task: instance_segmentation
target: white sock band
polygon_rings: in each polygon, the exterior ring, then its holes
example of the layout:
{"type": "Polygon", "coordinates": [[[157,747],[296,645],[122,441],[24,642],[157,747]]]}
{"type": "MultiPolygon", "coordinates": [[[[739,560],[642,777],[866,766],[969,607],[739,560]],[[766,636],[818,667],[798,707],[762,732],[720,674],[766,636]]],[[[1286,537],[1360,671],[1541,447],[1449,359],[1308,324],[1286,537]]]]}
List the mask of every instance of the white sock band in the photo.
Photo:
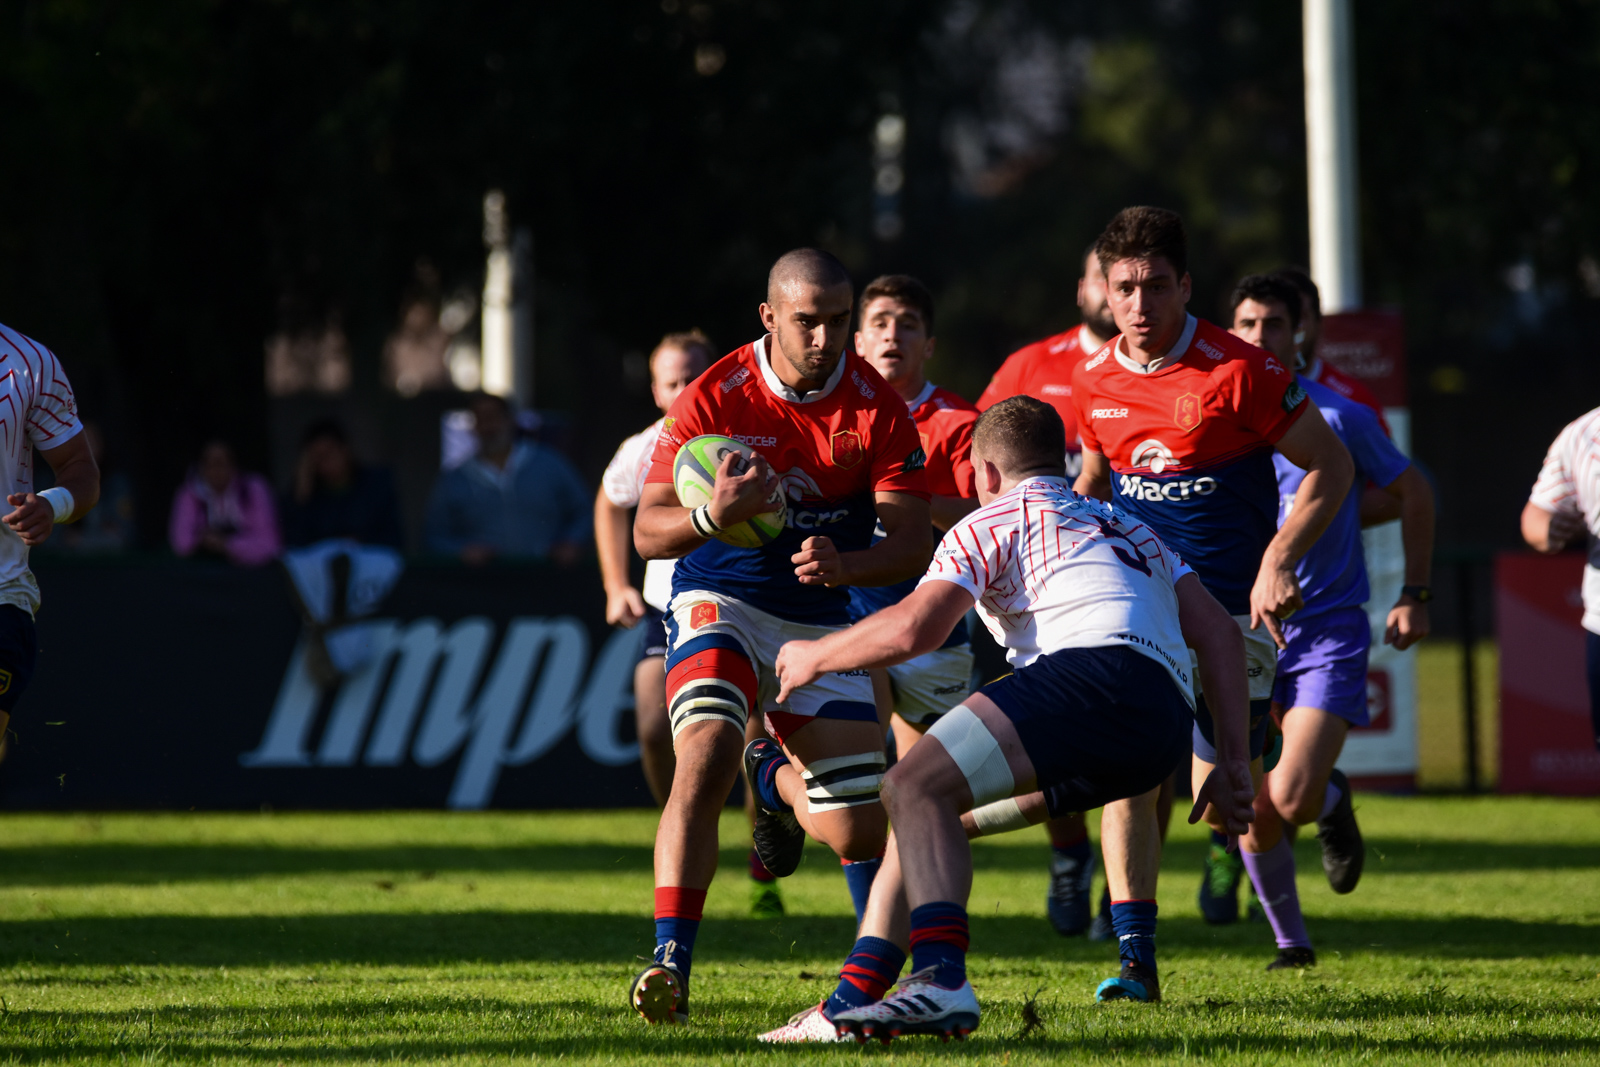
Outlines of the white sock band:
{"type": "Polygon", "coordinates": [[[880,790],[886,771],[886,758],[882,751],[821,759],[812,762],[800,773],[806,786],[808,811],[814,814],[880,802],[880,790]]]}
{"type": "Polygon", "coordinates": [[[54,514],[54,522],[58,524],[67,521],[72,515],[75,508],[75,501],[69,490],[61,486],[55,486],[36,494],[40,499],[48,502],[52,507],[54,514]]]}
{"type": "Polygon", "coordinates": [[[984,836],[1022,829],[1032,825],[1022,811],[1018,800],[1012,796],[974,809],[971,812],[980,835],[984,836]]]}
{"type": "Polygon", "coordinates": [[[960,705],[939,719],[924,736],[937,738],[959,767],[967,781],[972,795],[974,808],[1011,796],[1015,788],[1015,782],[1000,746],[975,713],[965,705],[960,705]]]}

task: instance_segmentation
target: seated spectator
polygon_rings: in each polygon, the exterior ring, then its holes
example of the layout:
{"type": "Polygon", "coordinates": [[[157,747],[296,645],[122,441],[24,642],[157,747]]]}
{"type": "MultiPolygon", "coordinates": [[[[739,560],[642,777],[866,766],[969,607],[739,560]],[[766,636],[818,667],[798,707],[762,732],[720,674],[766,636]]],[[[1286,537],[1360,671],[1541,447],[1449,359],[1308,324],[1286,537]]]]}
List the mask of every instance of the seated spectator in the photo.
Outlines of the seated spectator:
{"type": "Polygon", "coordinates": [[[277,558],[281,547],[271,489],[263,477],[238,471],[230,445],[214,440],[203,447],[200,460],[175,495],[169,526],[171,549],[181,557],[201,556],[227,560],[240,566],[257,566],[277,558]]]}
{"type": "Polygon", "coordinates": [[[101,555],[127,552],[134,549],[137,534],[132,483],[107,453],[100,428],[96,423],[84,421],[84,435],[101,473],[101,493],[99,503],[90,513],[72,524],[59,526],[51,540],[41,547],[51,552],[80,555],[101,555]]]}
{"type": "Polygon", "coordinates": [[[441,475],[430,500],[426,525],[426,544],[430,551],[454,556],[473,566],[495,559],[550,559],[566,567],[577,560],[590,534],[589,494],[569,460],[551,448],[516,437],[513,413],[505,398],[479,393],[471,401],[477,452],[473,459],[441,475]]]}
{"type": "Polygon", "coordinates": [[[398,501],[391,475],[386,469],[358,464],[342,427],[330,420],[315,422],[304,433],[293,487],[283,500],[281,509],[284,544],[298,548],[331,539],[346,539],[367,545],[385,545],[400,550],[403,540],[398,501]]]}

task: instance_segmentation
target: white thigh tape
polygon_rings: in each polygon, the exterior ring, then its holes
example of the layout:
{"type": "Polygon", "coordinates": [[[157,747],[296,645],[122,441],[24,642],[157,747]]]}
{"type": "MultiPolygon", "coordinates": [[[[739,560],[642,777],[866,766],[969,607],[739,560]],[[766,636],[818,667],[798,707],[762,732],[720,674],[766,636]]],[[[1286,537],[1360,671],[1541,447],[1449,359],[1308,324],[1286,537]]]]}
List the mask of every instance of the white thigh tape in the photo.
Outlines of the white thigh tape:
{"type": "Polygon", "coordinates": [[[806,786],[808,811],[814,814],[880,802],[879,794],[886,769],[886,757],[881,751],[855,755],[819,759],[808,765],[801,774],[806,786]]]}
{"type": "Polygon", "coordinates": [[[926,737],[936,737],[954,760],[968,782],[974,808],[1011,796],[1015,788],[1015,782],[1000,746],[975,713],[965,705],[960,705],[940,718],[927,732],[926,737]]]}
{"type": "Polygon", "coordinates": [[[972,813],[980,835],[990,835],[1022,829],[1032,825],[1022,811],[1019,802],[1013,797],[1009,797],[973,809],[972,813]]]}

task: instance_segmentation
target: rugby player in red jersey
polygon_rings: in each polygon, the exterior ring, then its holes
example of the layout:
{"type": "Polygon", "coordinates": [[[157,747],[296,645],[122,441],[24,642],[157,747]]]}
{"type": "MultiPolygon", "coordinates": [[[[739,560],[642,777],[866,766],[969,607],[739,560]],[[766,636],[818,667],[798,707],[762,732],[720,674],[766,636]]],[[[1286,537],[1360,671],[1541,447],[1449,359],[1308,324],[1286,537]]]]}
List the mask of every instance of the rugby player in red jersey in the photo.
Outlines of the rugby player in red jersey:
{"type": "Polygon", "coordinates": [[[760,313],[767,335],[720,360],[677,398],[664,424],[635,519],[635,546],[646,559],[677,558],[668,615],[667,691],[678,764],[655,842],[656,949],[651,963],[631,983],[628,1002],[650,1023],[687,1022],[691,957],[707,891],[717,864],[717,820],[740,769],[742,750],[758,804],[755,841],[769,870],[783,877],[798,864],[806,832],[851,861],[882,855],[888,825],[878,794],[885,767],[883,735],[867,671],[830,672],[778,704],[774,659],[784,641],[825,635],[848,624],[849,586],[894,584],[919,574],[932,554],[932,536],[923,451],[904,403],[865,361],[844,351],[852,316],[854,291],[844,266],[828,253],[802,248],[782,256],[772,268],[760,313]],[[673,462],[683,442],[705,433],[737,438],[759,453],[741,474],[731,453],[717,472],[711,502],[692,509],[681,506],[673,485],[673,462]],[[772,510],[771,496],[781,486],[788,498],[785,530],[761,549],[742,549],[715,539],[715,532],[772,510]],[[773,739],[743,744],[746,721],[760,713],[773,739]]]}
{"type": "Polygon", "coordinates": [[[1107,303],[1104,273],[1092,245],[1085,251],[1082,272],[1077,285],[1077,302],[1081,316],[1081,324],[1061,333],[1030,344],[1009,355],[975,404],[980,412],[1013,395],[1028,395],[1052,405],[1061,417],[1066,431],[1068,477],[1076,478],[1081,464],[1076,412],[1072,403],[1072,374],[1078,363],[1101,348],[1117,331],[1107,303]]]}
{"type": "MultiPolygon", "coordinates": [[[[1067,331],[1030,344],[1009,355],[976,403],[980,412],[1013,395],[1029,395],[1053,406],[1064,421],[1067,445],[1067,477],[1075,479],[1081,470],[1081,444],[1077,431],[1077,416],[1072,401],[1072,376],[1076,366],[1118,333],[1109,309],[1104,272],[1092,243],[1085,252],[1076,294],[1082,322],[1067,331]]],[[[1095,863],[1084,814],[1075,812],[1048,819],[1045,824],[1052,848],[1049,889],[1046,902],[1049,921],[1061,936],[1076,936],[1088,930],[1091,940],[1105,940],[1111,937],[1109,886],[1103,894],[1099,914],[1091,926],[1091,892],[1095,863]]],[[[1160,823],[1164,839],[1176,781],[1164,785],[1160,800],[1160,823]]]]}
{"type": "MultiPolygon", "coordinates": [[[[1119,337],[1079,364],[1072,381],[1084,466],[1074,487],[1078,493],[1112,501],[1149,525],[1193,568],[1207,589],[1239,623],[1248,649],[1252,763],[1217,761],[1213,728],[1203,693],[1197,695],[1195,754],[1237,784],[1258,775],[1281,633],[1278,621],[1302,606],[1294,567],[1332,518],[1350,485],[1353,466],[1348,452],[1280,361],[1186,312],[1191,290],[1183,225],[1177,214],[1157,208],[1135,207],[1118,212],[1096,244],[1119,337]],[[1272,456],[1274,448],[1307,472],[1287,522],[1277,527],[1278,495],[1272,456]]],[[[1156,791],[1106,806],[1102,821],[1102,847],[1113,904],[1112,922],[1120,944],[1153,937],[1160,842],[1156,791]]],[[[1100,984],[1099,999],[1157,1000],[1159,988],[1151,954],[1139,960],[1124,955],[1122,975],[1100,984]]]]}
{"type": "MultiPolygon", "coordinates": [[[[904,400],[915,423],[925,454],[933,526],[942,534],[978,505],[970,450],[977,409],[964,398],[927,380],[925,368],[935,349],[933,297],[924,284],[910,275],[885,275],[870,282],[860,293],[860,320],[854,348],[904,400]]],[[[919,736],[970,690],[973,659],[967,627],[963,619],[939,648],[882,672],[889,690],[881,702],[892,708],[891,724],[898,753],[902,758],[919,736]]],[[[904,598],[915,588],[916,578],[892,586],[851,588],[851,619],[852,623],[904,598]]],[[[843,863],[859,925],[880,858],[843,863]]]]}

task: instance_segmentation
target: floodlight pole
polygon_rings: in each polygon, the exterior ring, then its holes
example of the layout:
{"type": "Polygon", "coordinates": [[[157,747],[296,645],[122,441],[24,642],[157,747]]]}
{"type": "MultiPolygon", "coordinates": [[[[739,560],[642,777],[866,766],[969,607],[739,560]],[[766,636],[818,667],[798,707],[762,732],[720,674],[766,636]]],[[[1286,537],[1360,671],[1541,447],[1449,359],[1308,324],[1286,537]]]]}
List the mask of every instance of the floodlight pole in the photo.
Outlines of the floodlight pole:
{"type": "Polygon", "coordinates": [[[1320,290],[1323,312],[1332,313],[1359,309],[1362,304],[1358,215],[1353,58],[1350,0],[1303,0],[1303,22],[1311,272],[1320,290]]]}
{"type": "Polygon", "coordinates": [[[488,393],[509,398],[515,395],[514,317],[512,307],[513,285],[513,260],[510,247],[504,194],[499,190],[492,190],[484,196],[484,242],[487,252],[487,259],[481,311],[481,328],[482,388],[488,393]]]}

